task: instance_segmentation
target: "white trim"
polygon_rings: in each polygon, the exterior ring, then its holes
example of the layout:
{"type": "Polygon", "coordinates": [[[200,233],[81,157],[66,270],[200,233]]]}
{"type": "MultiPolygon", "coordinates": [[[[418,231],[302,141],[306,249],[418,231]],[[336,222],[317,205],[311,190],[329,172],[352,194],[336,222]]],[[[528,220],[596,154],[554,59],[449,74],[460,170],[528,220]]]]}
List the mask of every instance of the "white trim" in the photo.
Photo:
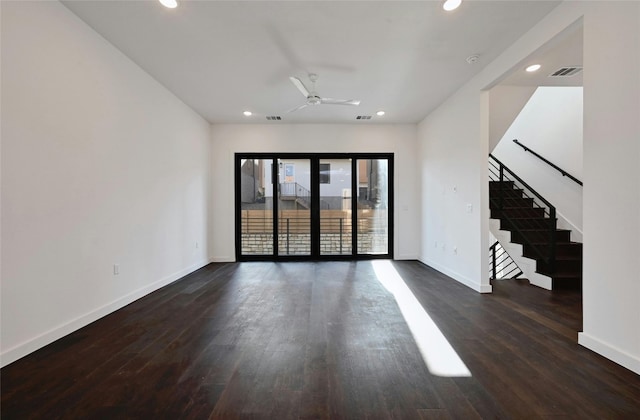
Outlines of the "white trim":
{"type": "Polygon", "coordinates": [[[210,257],[210,262],[236,262],[235,257],[225,256],[214,256],[210,257]]]}
{"type": "Polygon", "coordinates": [[[209,263],[206,259],[141,288],[66,323],[52,329],[42,334],[11,348],[0,354],[0,366],[5,366],[61,338],[129,304],[205,266],[209,263]]]}
{"type": "Polygon", "coordinates": [[[630,354],[583,332],[578,332],[578,343],[584,347],[589,349],[632,371],[640,375],[640,358],[630,354]]]}
{"type": "Polygon", "coordinates": [[[571,230],[570,236],[570,240],[574,242],[578,242],[583,243],[583,234],[582,230],[577,227],[574,224],[558,211],[556,209],[556,214],[558,221],[558,228],[561,229],[571,230]]]}
{"type": "Polygon", "coordinates": [[[417,259],[424,264],[442,273],[464,285],[480,293],[492,293],[492,286],[489,284],[484,284],[478,283],[466,277],[443,266],[424,258],[417,259]]]}
{"type": "Polygon", "coordinates": [[[394,256],[394,260],[418,260],[419,258],[417,255],[413,254],[404,254],[406,255],[402,255],[395,257],[394,256]]]}

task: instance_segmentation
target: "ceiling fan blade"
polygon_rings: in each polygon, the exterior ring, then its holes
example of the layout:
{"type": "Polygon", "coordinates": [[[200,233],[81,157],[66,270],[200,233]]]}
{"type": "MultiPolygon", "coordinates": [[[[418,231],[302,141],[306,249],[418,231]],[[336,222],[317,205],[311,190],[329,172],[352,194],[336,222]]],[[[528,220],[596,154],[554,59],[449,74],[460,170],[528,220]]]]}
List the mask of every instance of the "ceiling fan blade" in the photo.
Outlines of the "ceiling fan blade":
{"type": "Polygon", "coordinates": [[[291,76],[290,79],[291,81],[294,85],[303,94],[305,98],[309,96],[310,94],[308,90],[301,80],[295,77],[291,76]]]}
{"type": "Polygon", "coordinates": [[[290,110],[286,111],[286,113],[289,113],[297,111],[304,108],[308,106],[307,104],[302,104],[304,105],[301,105],[297,107],[290,110]]]}
{"type": "Polygon", "coordinates": [[[324,104],[348,105],[354,105],[356,106],[360,104],[360,100],[347,100],[328,98],[321,98],[321,103],[324,104]]]}

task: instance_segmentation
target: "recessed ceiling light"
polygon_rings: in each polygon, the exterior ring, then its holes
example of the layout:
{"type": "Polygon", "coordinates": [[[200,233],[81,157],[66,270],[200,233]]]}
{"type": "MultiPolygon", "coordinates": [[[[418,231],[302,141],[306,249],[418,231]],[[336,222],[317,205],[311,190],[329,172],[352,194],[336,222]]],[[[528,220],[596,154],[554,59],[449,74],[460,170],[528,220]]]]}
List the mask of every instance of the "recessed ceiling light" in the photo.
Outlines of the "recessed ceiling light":
{"type": "Polygon", "coordinates": [[[243,114],[248,117],[249,116],[253,115],[252,114],[252,112],[250,111],[244,111],[243,114]]]}
{"type": "Polygon", "coordinates": [[[162,5],[168,8],[172,8],[170,9],[176,8],[178,4],[177,1],[178,0],[159,0],[162,5]]]}
{"type": "Polygon", "coordinates": [[[376,113],[377,116],[381,116],[385,115],[385,111],[381,111],[383,110],[379,111],[376,113]]]}
{"type": "Polygon", "coordinates": [[[462,0],[446,0],[443,5],[443,9],[446,11],[452,11],[458,8],[461,4],[462,0]]]}
{"type": "Polygon", "coordinates": [[[539,64],[529,65],[525,70],[528,72],[534,72],[540,69],[541,67],[541,65],[539,64]]]}

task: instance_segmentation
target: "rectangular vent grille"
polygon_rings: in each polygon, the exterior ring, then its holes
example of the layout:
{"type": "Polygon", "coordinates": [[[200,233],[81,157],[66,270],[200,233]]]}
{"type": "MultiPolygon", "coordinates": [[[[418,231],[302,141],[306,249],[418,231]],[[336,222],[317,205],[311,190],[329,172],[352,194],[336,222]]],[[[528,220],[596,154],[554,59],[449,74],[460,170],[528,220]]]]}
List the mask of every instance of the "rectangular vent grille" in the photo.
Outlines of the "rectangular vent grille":
{"type": "Polygon", "coordinates": [[[373,117],[371,116],[357,116],[356,119],[359,120],[369,120],[373,117]]]}
{"type": "Polygon", "coordinates": [[[557,70],[548,76],[551,77],[568,77],[573,76],[581,72],[584,69],[581,67],[576,66],[572,67],[564,67],[557,70]]]}
{"type": "Polygon", "coordinates": [[[282,120],[281,116],[266,116],[266,119],[270,121],[277,121],[275,120],[279,121],[282,120]]]}

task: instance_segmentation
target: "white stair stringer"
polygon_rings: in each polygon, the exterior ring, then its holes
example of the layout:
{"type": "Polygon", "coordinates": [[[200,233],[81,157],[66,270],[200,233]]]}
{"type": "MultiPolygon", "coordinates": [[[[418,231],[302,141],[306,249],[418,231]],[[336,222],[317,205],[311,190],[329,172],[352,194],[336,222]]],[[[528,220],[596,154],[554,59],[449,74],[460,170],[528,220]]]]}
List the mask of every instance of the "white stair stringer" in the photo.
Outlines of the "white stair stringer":
{"type": "Polygon", "coordinates": [[[501,245],[516,263],[530,283],[534,285],[548,290],[552,290],[552,279],[549,277],[536,272],[536,260],[523,256],[523,246],[519,244],[511,242],[511,232],[507,230],[500,230],[500,221],[496,219],[490,219],[489,224],[492,235],[498,240],[501,245]]]}

